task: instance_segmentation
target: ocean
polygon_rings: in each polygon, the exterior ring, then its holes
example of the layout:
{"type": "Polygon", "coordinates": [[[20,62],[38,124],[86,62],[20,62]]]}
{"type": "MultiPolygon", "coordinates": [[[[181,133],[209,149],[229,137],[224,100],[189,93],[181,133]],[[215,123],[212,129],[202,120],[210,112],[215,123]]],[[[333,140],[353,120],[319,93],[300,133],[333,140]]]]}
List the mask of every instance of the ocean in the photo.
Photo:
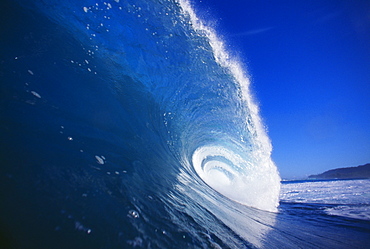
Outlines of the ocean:
{"type": "Polygon", "coordinates": [[[271,159],[272,147],[249,87],[249,79],[242,64],[232,57],[214,30],[198,18],[193,7],[186,0],[107,1],[3,0],[0,6],[0,86],[0,159],[0,247],[5,248],[366,248],[370,243],[368,180],[336,181],[281,181],[277,167],[271,159]]]}

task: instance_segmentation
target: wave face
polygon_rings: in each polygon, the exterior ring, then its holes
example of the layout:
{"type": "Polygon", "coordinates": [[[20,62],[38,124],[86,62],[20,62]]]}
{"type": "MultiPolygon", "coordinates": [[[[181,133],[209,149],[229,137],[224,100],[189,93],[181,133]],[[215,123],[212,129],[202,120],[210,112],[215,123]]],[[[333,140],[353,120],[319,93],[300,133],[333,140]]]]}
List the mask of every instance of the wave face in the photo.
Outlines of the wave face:
{"type": "Polygon", "coordinates": [[[22,165],[17,168],[4,169],[12,179],[22,179],[22,186],[28,184],[27,196],[36,196],[30,211],[34,215],[52,205],[66,221],[54,224],[57,231],[64,232],[71,222],[75,230],[105,238],[115,245],[154,247],[167,248],[173,246],[173,241],[187,247],[203,247],[216,246],[237,248],[263,246],[263,239],[273,225],[279,201],[280,177],[270,157],[272,148],[249,90],[249,81],[238,62],[229,56],[214,31],[199,20],[187,1],[129,1],[88,1],[19,0],[17,4],[9,2],[10,9],[20,18],[18,22],[11,22],[15,31],[4,44],[12,48],[4,52],[6,63],[2,63],[4,98],[8,110],[1,112],[9,121],[1,126],[17,135],[8,147],[21,149],[16,153],[9,148],[8,165],[22,165]],[[115,235],[110,235],[100,226],[111,227],[115,235]],[[112,227],[120,227],[120,233],[112,227]]]}
{"type": "MultiPolygon", "coordinates": [[[[109,74],[107,81],[113,81],[117,98],[124,96],[136,116],[139,112],[146,116],[157,115],[155,122],[162,122],[156,129],[161,139],[165,141],[169,150],[165,152],[177,158],[183,164],[189,164],[193,167],[188,169],[190,175],[194,168],[198,176],[208,185],[230,199],[252,207],[275,212],[278,205],[279,177],[276,168],[270,158],[271,146],[261,123],[256,105],[252,101],[248,88],[249,81],[236,61],[230,58],[212,30],[203,25],[186,1],[175,1],[147,3],[143,2],[89,2],[79,3],[69,2],[55,6],[53,1],[45,1],[36,6],[55,22],[72,31],[73,38],[82,43],[87,52],[82,66],[91,74],[99,74],[99,63],[107,64],[104,73],[109,74]],[[135,106],[135,99],[130,100],[131,88],[135,88],[139,99],[148,94],[158,108],[157,113],[145,113],[153,110],[143,110],[140,104],[135,106]],[[94,65],[89,63],[91,59],[97,60],[94,65]]],[[[145,117],[140,122],[153,123],[145,117]]],[[[71,58],[71,63],[78,63],[78,59],[71,58]]]]}

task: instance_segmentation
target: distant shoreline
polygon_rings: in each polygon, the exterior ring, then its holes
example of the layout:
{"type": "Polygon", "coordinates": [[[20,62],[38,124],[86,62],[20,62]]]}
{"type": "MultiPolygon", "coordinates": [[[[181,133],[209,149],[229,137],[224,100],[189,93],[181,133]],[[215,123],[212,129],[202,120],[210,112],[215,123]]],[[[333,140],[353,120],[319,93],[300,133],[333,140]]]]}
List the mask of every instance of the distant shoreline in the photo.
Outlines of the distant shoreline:
{"type": "Polygon", "coordinates": [[[365,179],[370,178],[370,163],[367,164],[354,167],[351,167],[339,168],[326,171],[320,174],[315,175],[311,175],[307,178],[309,179],[365,179]]]}

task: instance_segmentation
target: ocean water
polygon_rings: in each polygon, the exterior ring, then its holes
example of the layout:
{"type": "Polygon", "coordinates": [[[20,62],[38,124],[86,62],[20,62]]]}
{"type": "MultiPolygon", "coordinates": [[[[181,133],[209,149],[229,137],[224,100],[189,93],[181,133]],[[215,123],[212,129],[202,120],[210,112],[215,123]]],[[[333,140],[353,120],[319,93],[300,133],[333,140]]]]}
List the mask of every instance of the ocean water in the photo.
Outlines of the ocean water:
{"type": "Polygon", "coordinates": [[[284,182],[281,193],[280,200],[283,202],[292,203],[306,203],[323,205],[321,209],[327,214],[357,219],[370,220],[370,179],[357,179],[355,180],[340,180],[302,181],[290,181],[284,182]]]}
{"type": "Polygon", "coordinates": [[[0,89],[0,159],[0,241],[3,248],[297,248],[365,248],[370,243],[367,192],[360,190],[356,198],[349,197],[352,190],[367,187],[368,181],[355,181],[350,189],[325,182],[306,182],[283,183],[281,187],[278,171],[270,157],[272,148],[249,88],[249,80],[240,63],[229,55],[214,31],[197,18],[193,7],[186,1],[125,1],[121,0],[107,1],[3,0],[0,6],[0,89]],[[335,192],[335,196],[324,195],[328,189],[335,192]]]}

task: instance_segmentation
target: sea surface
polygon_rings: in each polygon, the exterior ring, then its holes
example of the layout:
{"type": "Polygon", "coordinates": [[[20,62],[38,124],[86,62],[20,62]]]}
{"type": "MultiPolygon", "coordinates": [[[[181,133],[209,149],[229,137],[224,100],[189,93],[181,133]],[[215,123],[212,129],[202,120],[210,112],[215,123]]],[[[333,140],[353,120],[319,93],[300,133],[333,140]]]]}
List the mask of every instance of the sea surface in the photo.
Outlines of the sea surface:
{"type": "Polygon", "coordinates": [[[230,55],[215,31],[198,18],[194,7],[184,0],[109,1],[3,0],[0,4],[0,121],[0,248],[366,248],[370,243],[368,180],[338,181],[309,181],[281,182],[277,167],[271,159],[271,145],[249,87],[249,79],[242,64],[230,55]]]}
{"type": "Polygon", "coordinates": [[[370,179],[360,179],[338,180],[332,179],[334,180],[314,180],[286,181],[283,182],[282,189],[280,196],[280,201],[285,203],[302,203],[319,204],[323,206],[321,210],[330,215],[366,220],[370,221],[370,179]]]}

